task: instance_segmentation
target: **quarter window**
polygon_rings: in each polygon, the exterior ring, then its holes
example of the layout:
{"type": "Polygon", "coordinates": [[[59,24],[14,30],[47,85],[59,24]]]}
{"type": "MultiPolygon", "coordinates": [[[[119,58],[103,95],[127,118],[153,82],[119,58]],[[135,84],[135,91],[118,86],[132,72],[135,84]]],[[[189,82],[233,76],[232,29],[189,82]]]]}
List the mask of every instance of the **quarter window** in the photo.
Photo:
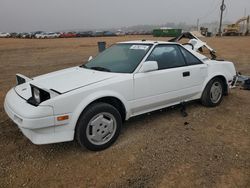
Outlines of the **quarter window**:
{"type": "Polygon", "coordinates": [[[176,45],[159,45],[155,47],[155,48],[149,56],[147,60],[148,61],[156,61],[158,64],[159,70],[178,67],[184,66],[186,65],[183,56],[180,51],[176,45]]]}
{"type": "Polygon", "coordinates": [[[202,62],[197,58],[185,49],[181,47],[180,48],[182,53],[185,59],[187,64],[190,65],[202,64],[202,62]]]}

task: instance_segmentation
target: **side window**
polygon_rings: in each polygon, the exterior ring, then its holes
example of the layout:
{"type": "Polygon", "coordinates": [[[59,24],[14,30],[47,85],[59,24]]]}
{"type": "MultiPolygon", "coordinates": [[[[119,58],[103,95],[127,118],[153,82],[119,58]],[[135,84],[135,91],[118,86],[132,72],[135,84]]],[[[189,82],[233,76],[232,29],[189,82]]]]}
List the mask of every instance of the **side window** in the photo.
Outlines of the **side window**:
{"type": "Polygon", "coordinates": [[[147,61],[157,61],[159,69],[159,70],[178,67],[184,66],[186,65],[183,56],[180,51],[176,45],[159,45],[155,47],[155,48],[152,52],[147,59],[147,61]]]}
{"type": "Polygon", "coordinates": [[[191,65],[202,64],[202,62],[192,54],[185,49],[181,47],[180,47],[182,54],[183,54],[186,61],[188,65],[191,65]]]}

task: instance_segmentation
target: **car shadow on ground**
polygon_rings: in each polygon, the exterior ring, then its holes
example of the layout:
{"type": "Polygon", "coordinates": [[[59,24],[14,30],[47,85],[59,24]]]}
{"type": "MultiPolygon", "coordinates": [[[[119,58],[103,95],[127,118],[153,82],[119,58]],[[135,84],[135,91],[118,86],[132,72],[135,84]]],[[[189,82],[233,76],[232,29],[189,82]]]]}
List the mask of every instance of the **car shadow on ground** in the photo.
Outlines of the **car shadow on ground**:
{"type": "MultiPolygon", "coordinates": [[[[186,115],[188,115],[188,109],[193,108],[202,107],[198,101],[192,101],[187,103],[183,106],[182,104],[177,105],[166,108],[137,116],[132,118],[125,122],[124,122],[120,137],[114,144],[111,148],[117,146],[119,147],[120,142],[118,141],[129,139],[129,134],[135,130],[135,129],[139,131],[144,130],[148,128],[150,129],[146,124],[150,122],[154,123],[154,121],[167,115],[172,114],[179,114],[179,116],[185,118],[186,115]]],[[[10,141],[14,139],[18,146],[22,142],[24,149],[38,150],[42,153],[51,153],[55,156],[61,153],[69,152],[73,152],[80,151],[85,153],[92,152],[84,148],[80,147],[77,141],[65,142],[52,144],[42,145],[35,145],[30,142],[21,132],[14,123],[7,119],[6,124],[11,127],[8,128],[11,133],[8,140],[10,141]]]]}
{"type": "MultiPolygon", "coordinates": [[[[188,116],[188,109],[190,108],[203,107],[200,103],[199,99],[195,101],[192,101],[185,103],[180,104],[172,106],[158,110],[154,111],[148,113],[133,117],[124,123],[123,131],[128,131],[125,129],[130,129],[130,126],[133,126],[136,122],[136,124],[141,122],[144,121],[152,121],[152,119],[156,119],[163,116],[174,113],[179,115],[184,118],[188,116]]],[[[144,126],[144,124],[140,124],[137,126],[144,126]]]]}

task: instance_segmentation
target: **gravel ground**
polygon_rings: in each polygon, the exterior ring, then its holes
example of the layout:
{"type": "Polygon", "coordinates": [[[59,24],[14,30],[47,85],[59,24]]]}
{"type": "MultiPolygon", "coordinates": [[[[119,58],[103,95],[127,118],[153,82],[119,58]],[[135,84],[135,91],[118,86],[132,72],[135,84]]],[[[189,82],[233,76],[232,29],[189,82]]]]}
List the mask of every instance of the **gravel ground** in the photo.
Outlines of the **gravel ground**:
{"type": "MultiPolygon", "coordinates": [[[[15,73],[21,73],[30,77],[81,64],[89,56],[97,53],[96,41],[106,40],[109,45],[117,41],[153,38],[149,36],[131,36],[129,37],[87,38],[71,39],[25,40],[19,39],[0,39],[0,143],[0,187],[129,187],[240,187],[245,188],[250,186],[250,91],[246,91],[239,88],[232,90],[229,96],[225,97],[221,105],[215,108],[205,108],[196,101],[187,105],[188,117],[182,117],[179,106],[139,116],[126,122],[119,138],[113,146],[106,150],[99,152],[93,152],[80,148],[76,142],[72,142],[38,146],[34,145],[22,135],[14,123],[9,120],[3,109],[4,96],[9,89],[15,85],[15,73]]],[[[238,71],[250,75],[250,37],[226,37],[224,38],[210,38],[206,39],[209,45],[216,49],[220,57],[235,62],[238,71]]]]}

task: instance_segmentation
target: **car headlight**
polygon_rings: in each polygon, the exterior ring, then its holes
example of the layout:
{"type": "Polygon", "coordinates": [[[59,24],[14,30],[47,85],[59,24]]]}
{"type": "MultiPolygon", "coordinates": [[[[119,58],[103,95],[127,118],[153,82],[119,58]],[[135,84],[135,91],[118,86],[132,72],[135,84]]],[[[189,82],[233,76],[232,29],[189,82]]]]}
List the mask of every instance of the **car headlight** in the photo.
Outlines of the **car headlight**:
{"type": "Polygon", "coordinates": [[[39,105],[40,101],[41,103],[40,92],[38,88],[33,88],[33,95],[35,100],[39,105]]]}
{"type": "Polygon", "coordinates": [[[30,85],[31,87],[32,97],[28,99],[28,103],[32,104],[33,105],[37,106],[41,103],[51,98],[50,93],[40,88],[38,88],[38,87],[31,84],[30,85]]]}

